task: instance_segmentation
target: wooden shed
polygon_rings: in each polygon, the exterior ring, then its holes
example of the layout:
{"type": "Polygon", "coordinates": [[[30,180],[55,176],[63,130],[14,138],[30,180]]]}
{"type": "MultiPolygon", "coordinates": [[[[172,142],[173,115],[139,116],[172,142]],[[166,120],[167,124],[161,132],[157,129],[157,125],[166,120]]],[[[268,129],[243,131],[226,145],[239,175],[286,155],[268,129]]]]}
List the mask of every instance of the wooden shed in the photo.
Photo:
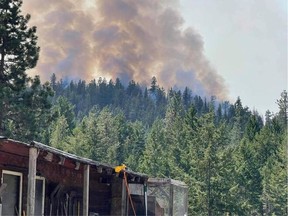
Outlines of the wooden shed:
{"type": "Polygon", "coordinates": [[[148,180],[148,176],[128,170],[122,170],[118,173],[116,173],[113,166],[73,155],[45,145],[37,142],[25,143],[5,138],[0,136],[0,174],[1,178],[0,191],[0,215],[27,215],[31,216],[36,215],[64,215],[86,215],[129,215],[129,201],[126,184],[136,184],[141,187],[145,188],[148,180]]]}

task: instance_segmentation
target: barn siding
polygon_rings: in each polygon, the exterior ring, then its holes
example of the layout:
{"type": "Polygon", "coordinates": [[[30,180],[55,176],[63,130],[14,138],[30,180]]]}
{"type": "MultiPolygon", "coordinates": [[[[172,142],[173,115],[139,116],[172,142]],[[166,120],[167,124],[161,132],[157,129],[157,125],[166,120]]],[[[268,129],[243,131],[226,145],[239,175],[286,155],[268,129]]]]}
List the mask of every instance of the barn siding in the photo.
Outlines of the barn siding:
{"type": "MultiPolygon", "coordinates": [[[[89,191],[89,205],[88,212],[93,213],[99,213],[99,215],[126,215],[127,207],[127,198],[125,188],[123,181],[123,174],[115,174],[111,166],[83,158],[78,157],[37,143],[27,144],[12,140],[0,138],[0,175],[2,178],[2,170],[8,170],[23,173],[22,189],[22,210],[21,214],[27,215],[27,204],[29,201],[27,198],[28,189],[29,157],[29,150],[31,147],[37,149],[36,175],[45,178],[45,196],[44,215],[82,215],[83,209],[83,196],[84,166],[90,164],[89,191]]],[[[132,181],[136,177],[140,178],[139,185],[147,181],[148,177],[132,172],[127,171],[128,181],[132,181]]]]}

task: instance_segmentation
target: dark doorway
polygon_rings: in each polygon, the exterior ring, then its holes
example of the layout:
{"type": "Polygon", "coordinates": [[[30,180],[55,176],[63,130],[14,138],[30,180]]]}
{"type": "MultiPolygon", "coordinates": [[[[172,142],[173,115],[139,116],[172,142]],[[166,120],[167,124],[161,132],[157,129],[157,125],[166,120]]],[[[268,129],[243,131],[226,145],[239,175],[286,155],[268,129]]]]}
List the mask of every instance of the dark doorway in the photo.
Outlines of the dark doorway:
{"type": "Polygon", "coordinates": [[[22,173],[7,171],[3,170],[3,172],[2,183],[7,184],[7,185],[2,195],[2,215],[5,216],[17,215],[21,215],[21,207],[22,187],[22,173]]]}

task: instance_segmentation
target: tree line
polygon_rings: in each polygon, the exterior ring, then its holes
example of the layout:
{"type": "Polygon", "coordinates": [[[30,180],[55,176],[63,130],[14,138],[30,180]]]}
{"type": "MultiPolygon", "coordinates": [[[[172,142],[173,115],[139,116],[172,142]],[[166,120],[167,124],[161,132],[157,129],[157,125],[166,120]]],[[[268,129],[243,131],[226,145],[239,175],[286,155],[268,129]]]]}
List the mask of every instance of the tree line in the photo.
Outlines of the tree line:
{"type": "Polygon", "coordinates": [[[39,76],[31,77],[27,76],[26,71],[36,66],[40,49],[37,45],[36,27],[27,27],[30,15],[22,16],[20,9],[22,1],[18,0],[0,1],[0,134],[17,140],[26,141],[36,140],[48,145],[85,157],[114,165],[125,163],[130,169],[156,177],[168,177],[184,181],[189,187],[189,215],[287,215],[287,209],[287,91],[283,91],[276,102],[279,108],[277,113],[266,112],[264,118],[255,111],[243,106],[240,97],[234,103],[218,101],[215,97],[207,98],[195,94],[188,88],[181,90],[171,89],[167,91],[157,84],[157,79],[153,76],[150,86],[142,86],[132,79],[126,87],[119,79],[108,81],[102,78],[88,82],[82,80],[76,81],[58,80],[54,73],[49,82],[41,83],[39,76]]]}
{"type": "MultiPolygon", "coordinates": [[[[9,123],[2,134],[21,140],[37,140],[49,145],[78,155],[114,165],[124,163],[132,170],[146,173],[151,176],[174,178],[186,182],[189,187],[189,214],[194,215],[281,215],[287,214],[287,105],[287,92],[283,91],[277,101],[280,111],[274,114],[267,110],[264,120],[256,111],[243,106],[239,97],[233,105],[226,101],[221,103],[214,97],[207,99],[194,94],[187,87],[182,91],[170,89],[166,94],[164,89],[157,85],[157,81],[154,76],[149,87],[142,87],[134,81],[129,82],[128,86],[124,86],[119,79],[107,82],[105,79],[93,80],[86,84],[84,80],[65,82],[58,80],[54,74],[50,82],[35,89],[34,85],[30,84],[21,95],[28,94],[33,96],[14,101],[19,113],[16,119],[4,118],[9,123]]],[[[36,76],[33,82],[38,81],[36,76]]]]}

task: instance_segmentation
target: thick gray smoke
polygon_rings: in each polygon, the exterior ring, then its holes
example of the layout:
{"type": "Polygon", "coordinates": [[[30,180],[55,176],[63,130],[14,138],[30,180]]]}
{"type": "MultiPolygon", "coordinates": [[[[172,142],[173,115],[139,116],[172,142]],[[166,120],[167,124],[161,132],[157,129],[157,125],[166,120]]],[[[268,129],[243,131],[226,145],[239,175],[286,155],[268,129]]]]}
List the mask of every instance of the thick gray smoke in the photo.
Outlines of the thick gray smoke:
{"type": "Polygon", "coordinates": [[[25,0],[23,7],[24,13],[30,13],[32,17],[31,24],[38,27],[39,44],[41,48],[40,59],[37,66],[32,73],[36,73],[48,80],[53,72],[59,77],[79,78],[89,80],[96,78],[103,77],[114,79],[118,77],[124,82],[132,79],[140,83],[149,84],[152,76],[156,77],[160,84],[166,88],[176,86],[180,88],[187,86],[200,95],[215,95],[221,99],[225,98],[227,93],[222,79],[210,65],[203,53],[203,42],[201,36],[191,28],[183,29],[184,22],[177,8],[178,2],[177,0],[91,0],[25,0]]]}

